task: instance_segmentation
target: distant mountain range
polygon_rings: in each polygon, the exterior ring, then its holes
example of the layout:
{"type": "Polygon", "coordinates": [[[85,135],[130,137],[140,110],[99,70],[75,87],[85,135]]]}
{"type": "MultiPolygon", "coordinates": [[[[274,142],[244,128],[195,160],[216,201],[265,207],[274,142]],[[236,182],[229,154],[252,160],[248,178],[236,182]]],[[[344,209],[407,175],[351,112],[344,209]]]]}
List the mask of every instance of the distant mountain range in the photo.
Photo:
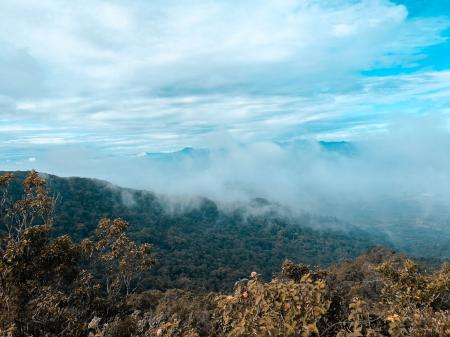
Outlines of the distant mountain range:
{"type": "Polygon", "coordinates": [[[357,145],[351,142],[343,141],[334,142],[320,141],[319,144],[321,148],[327,151],[334,152],[345,155],[357,155],[359,151],[357,145]]]}
{"type": "Polygon", "coordinates": [[[145,157],[152,159],[161,160],[179,160],[180,158],[191,157],[206,157],[210,154],[210,150],[206,149],[197,149],[190,147],[186,147],[178,151],[170,152],[146,152],[139,155],[145,157]]]}
{"type": "MultiPolygon", "coordinates": [[[[342,155],[358,155],[358,149],[357,145],[351,142],[343,141],[331,142],[333,141],[320,141],[316,143],[308,141],[296,141],[294,142],[281,142],[275,144],[283,148],[291,148],[303,149],[316,147],[324,151],[338,153],[342,155]]],[[[185,158],[194,158],[192,159],[207,158],[213,152],[226,153],[227,149],[225,148],[213,151],[209,149],[204,148],[184,147],[183,149],[171,152],[145,152],[138,155],[144,157],[146,157],[150,159],[166,161],[173,161],[185,158]]]]}

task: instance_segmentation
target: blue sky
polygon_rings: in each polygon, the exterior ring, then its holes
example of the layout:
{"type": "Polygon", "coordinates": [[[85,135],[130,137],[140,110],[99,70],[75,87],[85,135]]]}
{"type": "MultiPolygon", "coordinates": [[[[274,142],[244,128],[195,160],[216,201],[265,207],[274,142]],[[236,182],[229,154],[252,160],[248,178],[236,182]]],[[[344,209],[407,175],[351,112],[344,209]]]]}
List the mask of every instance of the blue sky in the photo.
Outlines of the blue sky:
{"type": "Polygon", "coordinates": [[[421,116],[433,116],[447,122],[450,110],[450,3],[446,0],[323,0],[215,1],[208,0],[114,1],[3,0],[0,4],[0,165],[14,163],[20,167],[42,159],[50,152],[68,148],[94,151],[99,157],[113,155],[131,156],[144,152],[173,151],[187,146],[210,147],[212,137],[223,134],[242,143],[287,142],[305,138],[321,140],[360,140],[372,134],[384,132],[392,123],[421,116]]]}

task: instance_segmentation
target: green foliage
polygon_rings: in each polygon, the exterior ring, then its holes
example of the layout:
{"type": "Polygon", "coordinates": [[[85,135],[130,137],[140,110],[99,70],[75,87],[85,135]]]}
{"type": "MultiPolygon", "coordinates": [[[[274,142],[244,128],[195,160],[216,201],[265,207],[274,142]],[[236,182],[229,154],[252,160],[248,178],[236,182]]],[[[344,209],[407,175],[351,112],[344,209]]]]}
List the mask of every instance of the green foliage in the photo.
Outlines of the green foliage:
{"type": "MultiPolygon", "coordinates": [[[[129,223],[128,234],[135,242],[150,242],[155,246],[156,264],[142,281],[144,287],[165,290],[172,288],[182,288],[198,292],[211,291],[229,291],[236,280],[245,277],[253,270],[257,270],[265,280],[269,280],[283,262],[288,259],[310,265],[327,266],[341,260],[353,258],[361,254],[376,243],[386,245],[387,241],[361,230],[350,229],[346,232],[328,229],[316,230],[311,228],[345,227],[334,218],[314,216],[306,214],[292,218],[282,216],[265,200],[256,200],[249,205],[231,210],[223,210],[210,200],[202,199],[194,206],[172,210],[170,202],[166,202],[149,192],[122,189],[100,181],[78,178],[62,178],[47,176],[47,185],[58,197],[54,213],[53,236],[69,234],[77,243],[86,238],[94,239],[98,221],[105,217],[126,219],[129,223]]],[[[25,178],[25,174],[20,172],[10,186],[11,194],[19,199],[23,193],[19,185],[25,178]]]]}
{"type": "Polygon", "coordinates": [[[24,196],[17,200],[10,199],[7,190],[13,180],[11,175],[0,176],[1,202],[1,223],[4,227],[0,240],[0,337],[60,336],[119,337],[223,337],[248,336],[395,337],[405,336],[422,337],[450,337],[450,267],[447,263],[432,273],[424,273],[418,265],[405,257],[381,248],[374,249],[352,262],[348,261],[324,270],[314,269],[285,260],[281,272],[267,282],[256,272],[251,273],[250,278],[237,281],[231,293],[200,294],[178,289],[163,291],[158,290],[134,291],[142,278],[154,263],[151,246],[145,243],[136,243],[127,236],[128,223],[122,219],[101,219],[95,232],[96,236],[78,243],[66,235],[52,236],[54,199],[49,195],[45,181],[34,171],[24,181],[24,196]]]}

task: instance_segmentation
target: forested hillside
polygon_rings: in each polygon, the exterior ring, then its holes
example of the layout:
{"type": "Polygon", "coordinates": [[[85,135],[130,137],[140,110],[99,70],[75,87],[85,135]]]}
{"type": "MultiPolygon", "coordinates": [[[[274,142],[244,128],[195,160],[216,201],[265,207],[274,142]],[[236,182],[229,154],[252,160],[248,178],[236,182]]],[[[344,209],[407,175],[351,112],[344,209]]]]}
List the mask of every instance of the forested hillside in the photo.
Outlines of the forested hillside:
{"type": "Polygon", "coordinates": [[[313,268],[286,260],[282,265],[281,272],[274,274],[271,280],[263,280],[257,269],[247,274],[247,278],[238,280],[228,292],[196,293],[181,289],[172,289],[163,292],[141,283],[148,271],[155,269],[154,248],[147,243],[138,243],[128,237],[129,224],[124,220],[101,218],[92,237],[76,242],[68,235],[55,235],[54,230],[57,220],[55,213],[56,197],[48,192],[46,183],[37,173],[33,172],[23,180],[23,191],[19,199],[14,200],[9,193],[14,177],[8,174],[0,176],[0,337],[54,337],[58,336],[121,337],[192,337],[273,336],[372,337],[425,336],[448,337],[450,333],[450,268],[448,263],[436,268],[421,267],[405,256],[383,248],[373,248],[364,255],[351,262],[347,261],[328,268],[313,268]]]}
{"type": "MultiPolygon", "coordinates": [[[[130,223],[129,233],[131,237],[139,242],[147,242],[154,245],[157,263],[145,281],[146,287],[161,289],[180,288],[195,290],[229,290],[235,281],[246,276],[253,270],[257,270],[267,281],[286,258],[310,265],[327,266],[338,261],[355,257],[374,245],[390,246],[385,237],[350,227],[336,219],[305,214],[294,217],[283,214],[265,200],[257,199],[250,203],[226,209],[220,207],[209,199],[200,199],[189,205],[181,206],[160,198],[153,193],[120,188],[102,181],[79,178],[62,178],[46,175],[49,190],[58,198],[55,211],[54,235],[68,234],[78,241],[93,235],[99,220],[103,217],[122,217],[130,223]]],[[[26,172],[15,172],[16,177],[10,188],[16,199],[21,195],[21,181],[25,178],[26,172]]]]}

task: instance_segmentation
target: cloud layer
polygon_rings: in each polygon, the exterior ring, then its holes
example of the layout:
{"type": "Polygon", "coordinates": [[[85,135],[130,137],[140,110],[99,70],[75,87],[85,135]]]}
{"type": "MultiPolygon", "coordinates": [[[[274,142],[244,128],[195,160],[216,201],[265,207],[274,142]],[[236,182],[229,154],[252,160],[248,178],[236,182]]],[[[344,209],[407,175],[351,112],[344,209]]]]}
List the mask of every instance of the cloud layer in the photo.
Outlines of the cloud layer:
{"type": "MultiPolygon", "coordinates": [[[[99,158],[97,149],[75,145],[56,145],[39,158],[31,157],[17,164],[10,163],[9,168],[13,169],[36,168],[40,171],[65,176],[72,175],[101,178],[123,186],[154,191],[164,197],[175,209],[196,206],[197,197],[208,197],[219,203],[222,209],[245,205],[254,198],[264,198],[281,206],[283,216],[308,213],[337,217],[346,222],[336,222],[340,229],[346,229],[346,223],[387,234],[398,247],[420,256],[437,255],[448,256],[450,206],[450,160],[448,154],[450,139],[446,122],[441,119],[423,117],[392,124],[386,132],[373,133],[356,143],[329,143],[321,145],[313,141],[296,141],[283,143],[261,142],[244,144],[235,140],[228,133],[219,133],[209,138],[210,150],[190,149],[174,153],[143,153],[138,156],[112,156],[99,158]]],[[[125,193],[124,197],[127,203],[133,203],[132,196],[125,193]]]]}
{"type": "Polygon", "coordinates": [[[446,43],[446,30],[450,25],[448,15],[409,15],[408,8],[416,9],[410,1],[402,5],[383,0],[242,1],[238,3],[210,1],[138,1],[131,3],[123,1],[82,1],[67,3],[54,0],[32,1],[6,0],[0,6],[0,150],[4,160],[11,160],[10,156],[35,157],[55,146],[67,144],[95,147],[99,152],[128,154],[149,151],[173,150],[187,146],[207,146],[210,132],[227,131],[242,142],[285,141],[312,134],[326,139],[347,139],[382,128],[394,118],[404,114],[448,114],[450,78],[449,71],[422,67],[428,47],[446,43]],[[388,69],[388,73],[376,73],[388,69]]]}
{"type": "Polygon", "coordinates": [[[448,20],[437,17],[417,18],[409,20],[407,8],[387,1],[291,1],[243,1],[238,4],[205,0],[195,1],[139,1],[130,6],[128,2],[81,1],[71,4],[48,0],[38,2],[19,0],[2,2],[1,41],[13,76],[20,76],[26,64],[36,87],[47,86],[57,91],[119,88],[125,90],[142,86],[150,92],[197,91],[217,89],[222,92],[224,88],[234,91],[258,91],[267,89],[273,92],[275,85],[281,90],[307,91],[311,90],[348,89],[342,78],[354,75],[359,71],[398,65],[411,66],[420,56],[423,48],[444,41],[440,33],[449,26],[448,20]],[[46,79],[38,77],[39,68],[46,70],[46,79]]]}
{"type": "Polygon", "coordinates": [[[38,169],[44,172],[102,178],[125,186],[149,189],[172,196],[206,196],[227,204],[262,196],[295,210],[332,215],[363,225],[377,225],[398,238],[413,234],[420,238],[422,228],[433,229],[445,248],[450,212],[449,116],[450,112],[450,6],[446,0],[253,0],[235,1],[191,0],[113,1],[3,0],[0,4],[0,169],[38,169]],[[317,143],[321,140],[349,140],[357,146],[357,151],[343,154],[327,150],[317,143]],[[160,152],[179,150],[188,146],[204,150],[165,155],[160,152]]]}

